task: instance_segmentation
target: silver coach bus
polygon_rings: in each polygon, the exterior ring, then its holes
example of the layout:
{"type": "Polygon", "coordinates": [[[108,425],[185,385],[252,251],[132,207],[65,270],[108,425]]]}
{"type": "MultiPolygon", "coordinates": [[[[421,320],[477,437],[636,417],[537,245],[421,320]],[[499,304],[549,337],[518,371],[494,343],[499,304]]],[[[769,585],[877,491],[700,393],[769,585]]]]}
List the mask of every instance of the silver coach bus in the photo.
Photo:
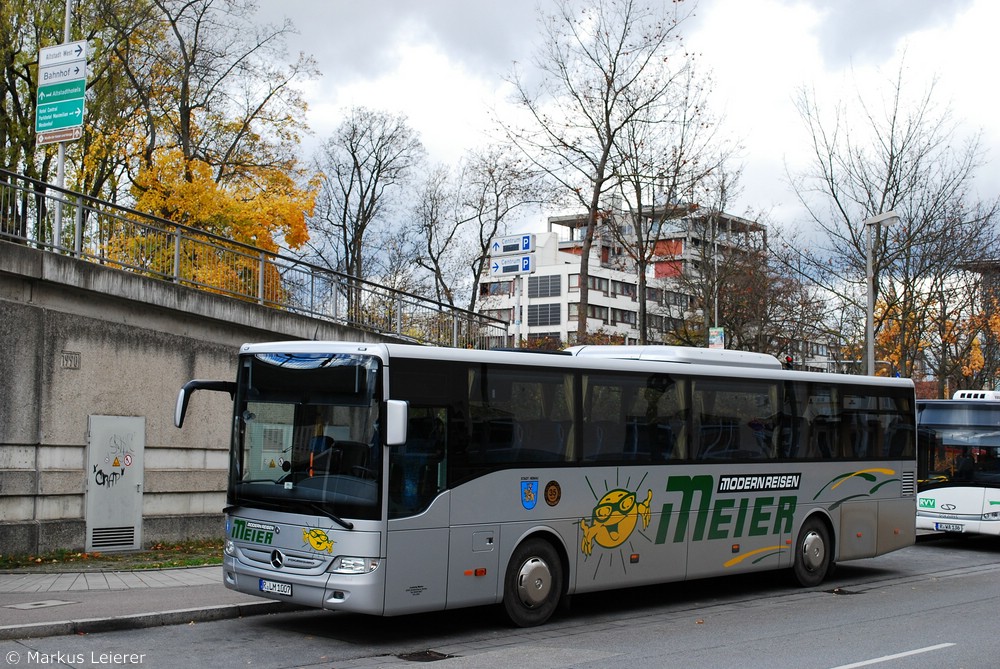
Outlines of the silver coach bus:
{"type": "Polygon", "coordinates": [[[873,557],[914,543],[916,481],[914,391],[909,380],[786,371],[771,355],[666,347],[580,347],[558,354],[335,342],[282,342],[242,346],[236,381],[190,381],[179,394],[174,422],[180,427],[191,393],[199,388],[231,392],[234,402],[223,579],[228,588],[264,597],[332,610],[391,615],[500,603],[516,625],[544,624],[566,595],[759,570],[789,569],[803,586],[820,585],[835,561],[873,557]]]}

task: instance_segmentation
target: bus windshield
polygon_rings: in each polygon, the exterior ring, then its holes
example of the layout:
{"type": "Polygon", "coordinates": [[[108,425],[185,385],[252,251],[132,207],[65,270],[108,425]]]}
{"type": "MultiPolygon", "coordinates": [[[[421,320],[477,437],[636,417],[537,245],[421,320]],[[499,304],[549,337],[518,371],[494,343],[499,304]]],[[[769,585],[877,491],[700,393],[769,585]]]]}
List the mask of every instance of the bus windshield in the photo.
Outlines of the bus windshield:
{"type": "Polygon", "coordinates": [[[922,489],[937,485],[966,485],[970,483],[1000,486],[1000,403],[988,402],[964,402],[957,400],[919,402],[918,407],[919,441],[919,476],[922,489]]]}
{"type": "Polygon", "coordinates": [[[262,353],[242,357],[237,386],[228,504],[292,512],[320,513],[347,527],[351,523],[343,519],[379,519],[381,506],[381,449],[378,432],[378,360],[371,356],[354,354],[262,353]]]}

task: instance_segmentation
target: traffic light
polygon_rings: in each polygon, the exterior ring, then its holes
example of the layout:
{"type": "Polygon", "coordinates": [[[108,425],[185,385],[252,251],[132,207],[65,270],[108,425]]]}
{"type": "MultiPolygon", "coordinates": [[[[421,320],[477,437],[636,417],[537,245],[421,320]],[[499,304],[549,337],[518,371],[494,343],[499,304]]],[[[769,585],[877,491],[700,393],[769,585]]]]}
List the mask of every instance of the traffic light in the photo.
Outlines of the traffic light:
{"type": "Polygon", "coordinates": [[[792,355],[786,355],[784,361],[784,365],[785,369],[794,369],[794,360],[792,355]]]}

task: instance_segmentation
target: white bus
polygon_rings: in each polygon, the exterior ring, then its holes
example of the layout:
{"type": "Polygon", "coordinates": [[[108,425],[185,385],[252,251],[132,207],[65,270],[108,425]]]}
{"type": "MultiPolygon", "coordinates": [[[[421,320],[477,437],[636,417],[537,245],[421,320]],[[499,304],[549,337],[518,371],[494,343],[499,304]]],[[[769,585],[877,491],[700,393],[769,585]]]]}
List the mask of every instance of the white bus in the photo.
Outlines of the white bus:
{"type": "Polygon", "coordinates": [[[311,342],[244,344],[235,382],[191,380],[179,394],[174,422],[180,427],[191,392],[197,389],[228,390],[234,397],[223,576],[226,587],[250,594],[332,610],[392,615],[501,603],[514,623],[525,627],[544,623],[567,595],[728,574],[788,568],[803,586],[820,585],[834,562],[875,556],[913,544],[916,485],[914,387],[909,380],[786,371],[771,356],[660,347],[642,350],[580,347],[564,354],[450,349],[408,345],[311,342]]]}
{"type": "Polygon", "coordinates": [[[918,400],[918,493],[917,528],[943,532],[1000,535],[1000,393],[988,391],[957,391],[951,400],[918,400]]]}

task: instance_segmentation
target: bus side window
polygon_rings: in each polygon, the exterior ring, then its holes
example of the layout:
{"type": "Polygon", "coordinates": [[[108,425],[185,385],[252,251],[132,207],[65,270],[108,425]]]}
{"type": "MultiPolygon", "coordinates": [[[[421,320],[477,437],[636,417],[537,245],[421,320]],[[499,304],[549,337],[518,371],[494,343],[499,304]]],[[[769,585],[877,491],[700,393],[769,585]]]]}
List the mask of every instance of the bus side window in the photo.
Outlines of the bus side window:
{"type": "Polygon", "coordinates": [[[808,390],[808,398],[802,413],[807,441],[802,442],[805,446],[805,452],[801,457],[808,459],[832,459],[840,456],[840,437],[842,418],[839,389],[832,386],[810,386],[808,390]]]}
{"type": "Polygon", "coordinates": [[[696,381],[694,393],[699,444],[698,459],[711,460],[767,460],[775,457],[777,448],[776,421],[779,414],[777,407],[778,392],[775,385],[767,383],[745,383],[737,388],[714,381],[696,381]]]}
{"type": "Polygon", "coordinates": [[[410,404],[406,443],[393,449],[391,453],[389,479],[390,500],[393,504],[393,517],[422,511],[445,487],[447,436],[447,407],[420,407],[410,404]]]}
{"type": "Polygon", "coordinates": [[[552,462],[565,461],[571,457],[569,435],[573,412],[573,376],[562,372],[535,371],[528,380],[519,374],[510,376],[514,379],[509,410],[514,424],[513,445],[514,459],[519,462],[552,462]]]}
{"type": "Polygon", "coordinates": [[[594,372],[586,377],[583,384],[585,391],[584,401],[585,405],[584,415],[585,419],[582,424],[582,438],[583,460],[588,461],[617,461],[622,459],[625,436],[624,432],[622,398],[627,379],[620,377],[608,377],[594,372]]]}

